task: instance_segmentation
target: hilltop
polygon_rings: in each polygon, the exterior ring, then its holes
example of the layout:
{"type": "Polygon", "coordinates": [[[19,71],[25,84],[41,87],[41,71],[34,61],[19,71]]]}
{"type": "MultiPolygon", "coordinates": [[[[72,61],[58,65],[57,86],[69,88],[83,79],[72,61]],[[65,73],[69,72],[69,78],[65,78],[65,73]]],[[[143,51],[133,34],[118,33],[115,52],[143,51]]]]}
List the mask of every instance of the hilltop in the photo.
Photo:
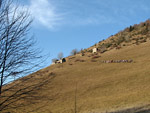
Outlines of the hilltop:
{"type": "Polygon", "coordinates": [[[125,29],[114,35],[112,35],[105,40],[99,41],[100,42],[96,44],[90,48],[89,48],[85,50],[91,51],[92,48],[95,47],[100,49],[102,53],[103,52],[106,52],[104,51],[110,50],[114,48],[118,48],[126,46],[135,45],[140,45],[138,44],[143,43],[150,39],[150,20],[148,20],[144,22],[139,23],[141,24],[136,24],[132,26],[128,27],[125,29]]]}
{"type": "Polygon", "coordinates": [[[23,78],[17,80],[10,84],[6,86],[4,90],[9,87],[11,90],[4,93],[3,95],[3,99],[7,99],[6,95],[10,97],[7,101],[3,106],[6,106],[4,112],[19,113],[76,113],[90,113],[113,112],[127,112],[132,113],[137,112],[145,113],[150,111],[150,58],[150,20],[148,20],[137,25],[131,26],[108,38],[86,49],[82,50],[77,54],[66,58],[66,62],[49,66],[23,78]],[[132,62],[106,63],[102,61],[113,61],[120,60],[132,60],[132,62]],[[98,52],[92,53],[92,48],[98,48],[98,52]]]}

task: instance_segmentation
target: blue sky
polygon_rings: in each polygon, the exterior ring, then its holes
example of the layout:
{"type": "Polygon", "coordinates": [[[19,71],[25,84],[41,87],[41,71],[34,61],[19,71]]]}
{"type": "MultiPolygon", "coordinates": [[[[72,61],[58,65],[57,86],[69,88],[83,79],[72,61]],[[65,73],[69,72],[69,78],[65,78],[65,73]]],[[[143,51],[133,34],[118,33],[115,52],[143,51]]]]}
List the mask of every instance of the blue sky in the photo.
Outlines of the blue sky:
{"type": "Polygon", "coordinates": [[[103,39],[107,38],[111,35],[113,35],[127,27],[131,25],[140,23],[150,18],[150,0],[21,0],[23,6],[28,7],[34,19],[34,21],[32,25],[31,32],[36,38],[38,43],[38,47],[44,50],[43,54],[49,53],[49,56],[47,60],[47,66],[51,64],[51,59],[56,58],[59,52],[63,52],[64,56],[70,55],[71,50],[75,48],[79,50],[82,48],[87,48],[93,45],[103,39]]]}

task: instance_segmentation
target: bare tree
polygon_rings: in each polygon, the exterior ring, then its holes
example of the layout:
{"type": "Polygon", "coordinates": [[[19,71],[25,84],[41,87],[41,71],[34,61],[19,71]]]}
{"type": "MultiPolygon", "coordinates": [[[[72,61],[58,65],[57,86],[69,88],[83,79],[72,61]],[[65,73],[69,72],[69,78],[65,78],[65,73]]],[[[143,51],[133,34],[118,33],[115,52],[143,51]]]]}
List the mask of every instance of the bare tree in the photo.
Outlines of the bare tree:
{"type": "MultiPolygon", "coordinates": [[[[30,27],[32,20],[28,11],[18,5],[14,6],[14,0],[1,0],[0,3],[0,111],[11,108],[9,106],[18,107],[17,101],[22,100],[26,100],[30,103],[32,102],[31,98],[35,100],[38,100],[35,98],[39,98],[40,97],[35,97],[35,92],[37,93],[40,88],[50,80],[46,81],[43,80],[39,83],[32,84],[28,85],[26,84],[33,81],[31,78],[27,79],[22,76],[24,76],[40,68],[39,65],[44,60],[40,59],[43,58],[38,54],[40,53],[39,49],[35,49],[35,45],[36,43],[34,39],[34,38],[29,35],[30,27]],[[7,84],[11,82],[15,79],[14,78],[18,79],[22,82],[13,82],[11,85],[7,84]],[[22,77],[24,78],[19,78],[22,77]]],[[[18,104],[21,106],[25,105],[23,102],[22,104],[18,104]]]]}
{"type": "Polygon", "coordinates": [[[2,1],[3,0],[0,0],[0,6],[1,8],[2,1]]]}
{"type": "Polygon", "coordinates": [[[14,0],[6,0],[1,2],[0,13],[0,96],[2,95],[3,91],[2,89],[5,84],[11,81],[14,76],[17,78],[18,78],[27,74],[37,66],[37,59],[41,58],[42,57],[38,56],[39,52],[36,48],[35,50],[35,42],[32,36],[27,35],[29,34],[30,26],[32,22],[32,20],[28,11],[22,8],[13,5],[14,0]]]}
{"type": "Polygon", "coordinates": [[[73,49],[70,54],[72,55],[76,55],[78,52],[78,50],[77,49],[73,49]]]}
{"type": "Polygon", "coordinates": [[[63,57],[63,53],[61,51],[58,55],[58,59],[62,59],[63,57]]]}

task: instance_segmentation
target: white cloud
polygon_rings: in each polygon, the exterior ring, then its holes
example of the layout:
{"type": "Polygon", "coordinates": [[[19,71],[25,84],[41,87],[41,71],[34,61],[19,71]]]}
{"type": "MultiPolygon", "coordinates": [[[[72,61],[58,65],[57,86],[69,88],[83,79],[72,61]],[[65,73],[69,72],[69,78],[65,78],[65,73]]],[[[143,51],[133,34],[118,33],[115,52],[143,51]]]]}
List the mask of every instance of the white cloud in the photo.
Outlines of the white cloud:
{"type": "Polygon", "coordinates": [[[48,28],[53,29],[60,24],[60,21],[63,20],[62,15],[56,12],[56,10],[55,6],[50,3],[50,1],[46,0],[30,0],[29,9],[35,21],[35,24],[40,24],[48,28]]]}
{"type": "Polygon", "coordinates": [[[143,4],[140,2],[133,5],[133,3],[129,0],[127,0],[122,3],[122,1],[116,2],[116,0],[109,1],[109,0],[104,1],[106,0],[98,1],[100,0],[94,1],[90,1],[86,2],[78,0],[74,1],[75,0],[28,0],[30,1],[28,6],[32,15],[33,15],[35,25],[42,25],[50,29],[55,29],[63,25],[64,26],[68,26],[93,25],[118,23],[120,23],[118,22],[125,23],[130,20],[134,19],[134,17],[138,17],[140,16],[137,16],[142,14],[142,10],[145,13],[150,11],[149,7],[144,2],[143,4]]]}

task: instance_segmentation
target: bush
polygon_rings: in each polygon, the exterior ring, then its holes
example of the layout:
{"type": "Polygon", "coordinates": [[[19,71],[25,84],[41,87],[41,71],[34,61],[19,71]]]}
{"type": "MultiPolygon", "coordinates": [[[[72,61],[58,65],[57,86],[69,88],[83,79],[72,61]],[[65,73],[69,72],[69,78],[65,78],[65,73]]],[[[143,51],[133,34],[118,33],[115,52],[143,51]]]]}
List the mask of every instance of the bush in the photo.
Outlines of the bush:
{"type": "Polygon", "coordinates": [[[100,48],[100,53],[103,53],[107,51],[106,46],[105,48],[104,46],[100,48]]]}
{"type": "Polygon", "coordinates": [[[73,49],[70,54],[72,55],[76,55],[78,52],[78,50],[77,49],[73,49]]]}
{"type": "Polygon", "coordinates": [[[125,39],[125,41],[126,43],[131,41],[130,38],[130,36],[126,36],[125,39]]]}
{"type": "Polygon", "coordinates": [[[139,39],[144,39],[144,37],[140,37],[139,39]]]}
{"type": "Polygon", "coordinates": [[[114,43],[115,42],[114,38],[109,39],[111,40],[111,43],[114,43]]]}
{"type": "Polygon", "coordinates": [[[120,37],[117,41],[116,44],[119,45],[126,40],[125,39],[124,37],[120,37]]]}
{"type": "Polygon", "coordinates": [[[83,54],[85,53],[85,52],[82,48],[80,52],[83,54]]]}
{"type": "Polygon", "coordinates": [[[146,42],[146,39],[142,40],[139,42],[142,43],[146,42]]]}
{"type": "Polygon", "coordinates": [[[86,52],[88,52],[92,53],[92,49],[91,49],[86,52]]]}
{"type": "Polygon", "coordinates": [[[62,59],[63,57],[63,53],[61,51],[58,55],[58,59],[62,59]]]}
{"type": "Polygon", "coordinates": [[[138,45],[139,45],[139,39],[136,39],[136,40],[135,44],[138,45]]]}
{"type": "Polygon", "coordinates": [[[132,26],[129,27],[129,32],[133,31],[134,29],[134,27],[132,26]]]}
{"type": "Polygon", "coordinates": [[[105,46],[107,48],[108,48],[113,44],[111,43],[106,43],[105,46]]]}
{"type": "Polygon", "coordinates": [[[117,47],[117,44],[113,44],[113,47],[117,47]]]}

